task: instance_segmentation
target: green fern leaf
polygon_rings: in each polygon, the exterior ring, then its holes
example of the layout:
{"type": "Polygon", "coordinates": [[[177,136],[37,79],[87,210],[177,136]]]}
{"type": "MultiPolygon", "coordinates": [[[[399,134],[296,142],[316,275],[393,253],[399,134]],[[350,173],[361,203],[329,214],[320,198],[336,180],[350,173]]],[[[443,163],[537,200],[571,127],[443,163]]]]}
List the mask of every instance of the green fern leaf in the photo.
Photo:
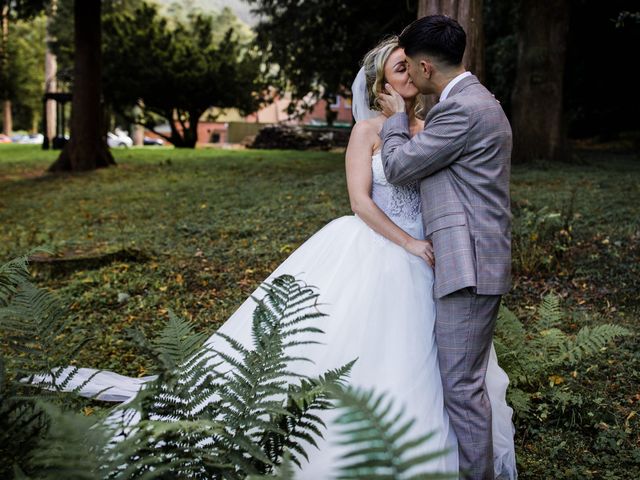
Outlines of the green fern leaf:
{"type": "Polygon", "coordinates": [[[447,453],[447,451],[412,453],[423,446],[426,441],[432,436],[433,432],[416,439],[406,439],[413,421],[401,421],[403,415],[401,411],[394,413],[393,403],[383,394],[376,395],[370,391],[347,388],[335,391],[339,407],[342,411],[335,422],[342,427],[341,434],[343,438],[340,443],[350,448],[342,457],[342,461],[351,460],[341,465],[339,478],[378,479],[388,478],[392,479],[415,478],[457,478],[457,473],[438,472],[434,473],[410,473],[412,468],[422,466],[426,463],[447,453]]]}

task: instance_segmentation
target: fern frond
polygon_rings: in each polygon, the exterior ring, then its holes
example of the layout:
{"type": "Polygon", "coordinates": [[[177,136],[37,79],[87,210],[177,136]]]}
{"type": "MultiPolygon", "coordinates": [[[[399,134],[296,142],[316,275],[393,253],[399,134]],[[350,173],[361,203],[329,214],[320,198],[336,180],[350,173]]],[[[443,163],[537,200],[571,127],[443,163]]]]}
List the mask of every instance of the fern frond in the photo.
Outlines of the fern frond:
{"type": "Polygon", "coordinates": [[[561,355],[561,359],[573,364],[588,356],[598,353],[612,340],[618,337],[630,335],[632,333],[627,329],[618,325],[608,324],[604,324],[591,327],[586,326],[581,328],[574,339],[566,341],[561,355]]]}
{"type": "Polygon", "coordinates": [[[251,475],[246,478],[246,480],[294,480],[295,476],[293,464],[290,453],[286,452],[283,457],[282,463],[278,467],[274,473],[269,475],[251,475]]]}
{"type": "Polygon", "coordinates": [[[107,442],[106,431],[95,428],[96,422],[94,418],[62,410],[50,403],[40,402],[38,406],[45,412],[49,423],[47,434],[41,439],[37,453],[32,460],[32,466],[38,473],[38,478],[53,480],[63,478],[67,479],[90,480],[100,477],[99,473],[102,464],[103,449],[107,442]]]}
{"type": "MultiPolygon", "coordinates": [[[[27,269],[27,255],[4,264],[0,269],[5,294],[9,291],[6,287],[10,284],[10,296],[4,295],[0,303],[0,337],[8,349],[14,353],[9,358],[12,381],[39,378],[40,386],[45,389],[59,391],[66,389],[77,373],[77,368],[61,369],[55,366],[70,363],[77,353],[91,338],[86,336],[81,341],[73,343],[63,335],[69,324],[68,313],[55,295],[34,285],[27,269]]],[[[41,390],[35,395],[44,398],[48,396],[47,390],[41,390]]],[[[78,386],[74,391],[78,392],[82,386],[78,386]]]]}
{"type": "Polygon", "coordinates": [[[562,310],[560,304],[560,296],[553,294],[548,294],[543,299],[541,304],[538,309],[538,318],[536,325],[538,331],[543,331],[558,327],[563,317],[562,310]]]}
{"type": "Polygon", "coordinates": [[[174,367],[186,363],[188,359],[197,353],[208,336],[203,333],[195,333],[192,325],[188,322],[181,320],[171,311],[169,313],[169,320],[158,336],[153,342],[155,349],[161,357],[165,359],[166,364],[174,367]]]}
{"type": "Polygon", "coordinates": [[[567,389],[563,389],[549,383],[550,376],[599,352],[612,340],[618,337],[631,334],[628,330],[620,326],[607,324],[583,328],[574,336],[561,330],[563,314],[559,296],[550,294],[544,297],[536,312],[537,318],[530,331],[526,331],[514,314],[505,308],[501,309],[496,329],[496,337],[494,341],[500,364],[509,373],[510,385],[507,395],[511,404],[519,416],[526,417],[532,413],[532,402],[548,402],[562,411],[569,405],[574,406],[579,405],[579,396],[567,389]]]}
{"type": "Polygon", "coordinates": [[[28,269],[29,258],[37,253],[53,254],[52,250],[42,247],[38,247],[31,250],[25,255],[15,258],[1,265],[0,266],[0,307],[6,306],[10,301],[11,297],[15,292],[16,286],[22,283],[30,281],[31,276],[28,269]]]}
{"type": "Polygon", "coordinates": [[[414,479],[457,478],[457,472],[411,473],[412,469],[422,466],[436,458],[446,454],[449,450],[442,450],[431,452],[414,452],[422,447],[436,432],[431,432],[416,438],[406,438],[414,421],[402,420],[403,412],[392,413],[395,409],[392,402],[383,394],[376,395],[373,391],[359,390],[348,388],[335,391],[339,406],[343,410],[335,422],[343,427],[341,444],[349,447],[342,458],[350,462],[340,466],[339,478],[350,479],[398,479],[409,478],[414,479]]]}
{"type": "Polygon", "coordinates": [[[507,394],[507,402],[514,410],[517,414],[524,417],[528,416],[531,410],[531,395],[517,387],[509,387],[507,394]]]}
{"type": "Polygon", "coordinates": [[[303,379],[299,385],[290,385],[284,414],[271,417],[270,421],[274,424],[279,426],[281,432],[266,432],[260,440],[260,443],[274,461],[282,457],[287,450],[291,453],[291,461],[300,466],[303,458],[308,459],[306,452],[298,446],[300,439],[317,448],[316,439],[322,438],[322,429],[327,425],[314,413],[334,408],[332,394],[336,389],[345,387],[345,379],[350,372],[355,360],[345,365],[330,371],[314,379],[303,379]]]}

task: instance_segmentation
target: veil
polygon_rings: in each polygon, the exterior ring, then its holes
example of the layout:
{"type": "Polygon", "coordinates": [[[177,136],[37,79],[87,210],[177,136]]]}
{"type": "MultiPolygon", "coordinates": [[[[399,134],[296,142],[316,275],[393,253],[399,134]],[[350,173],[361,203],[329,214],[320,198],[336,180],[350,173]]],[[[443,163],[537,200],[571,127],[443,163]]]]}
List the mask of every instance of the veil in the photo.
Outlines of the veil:
{"type": "Polygon", "coordinates": [[[366,77],[364,67],[361,67],[355,79],[352,84],[351,90],[352,92],[352,113],[356,121],[359,121],[375,117],[381,113],[373,110],[369,107],[369,98],[366,83],[366,77]]]}

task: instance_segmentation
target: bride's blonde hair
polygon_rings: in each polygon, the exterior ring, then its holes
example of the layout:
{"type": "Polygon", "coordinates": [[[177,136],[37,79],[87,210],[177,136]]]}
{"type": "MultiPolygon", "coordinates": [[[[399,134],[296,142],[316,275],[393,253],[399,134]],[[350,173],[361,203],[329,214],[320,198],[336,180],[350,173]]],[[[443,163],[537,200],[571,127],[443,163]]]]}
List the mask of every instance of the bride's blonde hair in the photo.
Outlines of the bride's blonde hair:
{"type": "MultiPolygon", "coordinates": [[[[381,111],[377,101],[379,95],[384,89],[384,85],[386,81],[384,71],[385,64],[393,52],[400,48],[398,40],[398,36],[393,35],[384,39],[364,56],[362,63],[365,75],[370,110],[381,111]]],[[[418,113],[422,107],[421,95],[417,95],[415,108],[418,113]]]]}

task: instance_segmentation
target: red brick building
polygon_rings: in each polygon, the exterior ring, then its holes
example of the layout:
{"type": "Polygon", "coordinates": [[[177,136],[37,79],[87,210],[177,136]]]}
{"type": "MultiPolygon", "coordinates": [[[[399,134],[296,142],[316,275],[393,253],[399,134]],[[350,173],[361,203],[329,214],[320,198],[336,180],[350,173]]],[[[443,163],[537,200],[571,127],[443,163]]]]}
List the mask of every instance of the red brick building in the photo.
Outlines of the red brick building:
{"type": "MultiPolygon", "coordinates": [[[[310,111],[306,113],[302,119],[291,117],[287,112],[287,108],[292,101],[285,96],[264,107],[257,112],[243,117],[233,109],[222,112],[213,109],[206,113],[203,117],[217,116],[216,121],[201,120],[198,125],[198,144],[220,144],[239,143],[248,135],[255,135],[261,126],[265,124],[283,123],[291,125],[326,125],[326,108],[327,102],[323,100],[318,101],[310,111]]],[[[350,126],[353,121],[351,110],[351,100],[339,96],[335,103],[329,107],[337,114],[333,125],[340,126],[350,126]]],[[[161,132],[168,135],[170,131],[169,126],[156,127],[161,132]]],[[[145,135],[152,137],[159,137],[153,133],[146,130],[145,135]]]]}

